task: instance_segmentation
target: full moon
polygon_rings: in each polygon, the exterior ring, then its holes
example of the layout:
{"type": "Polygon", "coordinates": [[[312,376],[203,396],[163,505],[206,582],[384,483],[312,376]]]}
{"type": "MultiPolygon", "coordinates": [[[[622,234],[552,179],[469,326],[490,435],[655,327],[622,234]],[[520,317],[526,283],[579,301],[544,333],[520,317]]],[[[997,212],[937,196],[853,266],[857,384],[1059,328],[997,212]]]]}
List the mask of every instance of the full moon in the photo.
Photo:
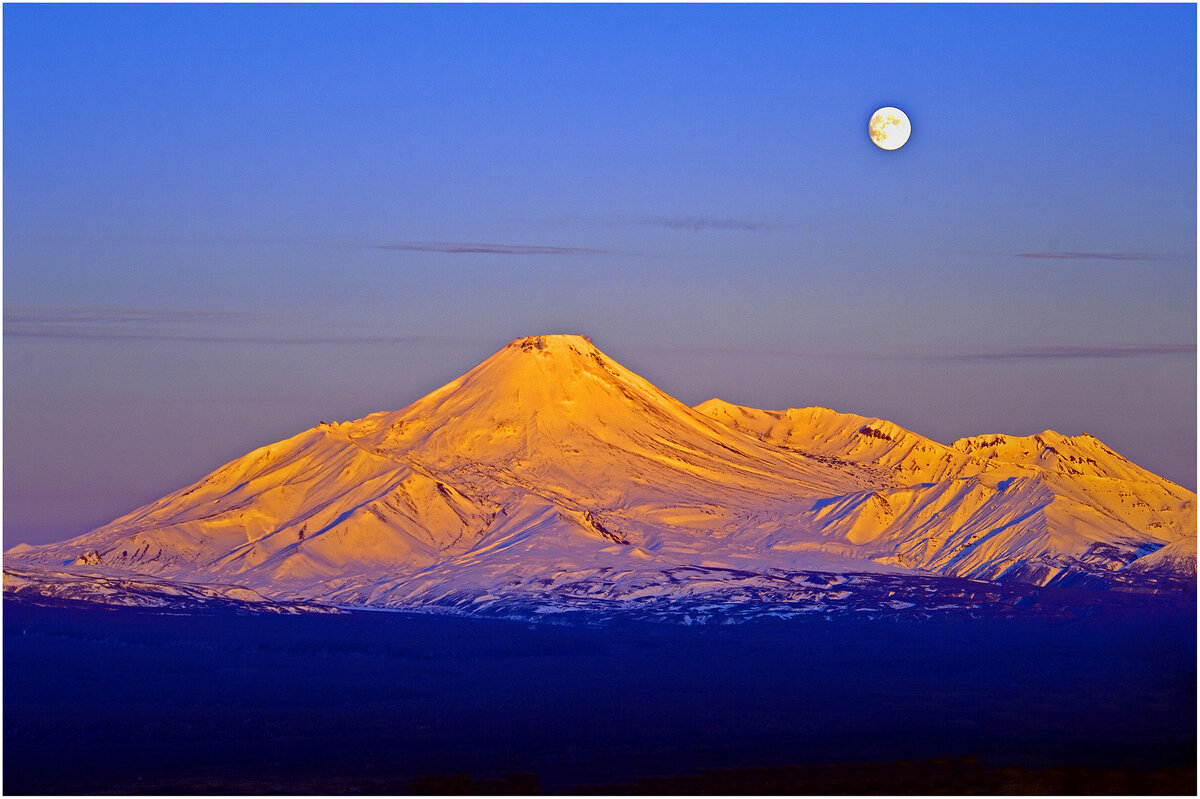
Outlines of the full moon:
{"type": "Polygon", "coordinates": [[[873,142],[879,147],[886,150],[894,150],[900,148],[908,141],[911,131],[911,124],[906,114],[898,108],[892,107],[883,107],[873,113],[869,122],[869,134],[873,142]]]}

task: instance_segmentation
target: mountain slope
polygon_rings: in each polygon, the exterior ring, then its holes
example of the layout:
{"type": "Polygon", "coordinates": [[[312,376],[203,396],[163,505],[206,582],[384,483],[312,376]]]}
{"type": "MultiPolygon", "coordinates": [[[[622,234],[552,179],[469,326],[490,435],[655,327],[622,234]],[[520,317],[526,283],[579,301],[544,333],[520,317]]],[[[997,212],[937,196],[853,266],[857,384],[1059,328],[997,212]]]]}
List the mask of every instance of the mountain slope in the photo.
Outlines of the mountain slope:
{"type": "MultiPolygon", "coordinates": [[[[1194,495],[1135,466],[1088,436],[976,437],[944,446],[885,421],[814,408],[777,412],[743,408],[714,400],[691,409],[607,357],[581,336],[539,336],[516,340],[469,372],[402,410],[317,427],[234,460],[200,481],[75,539],[59,544],[11,549],[5,566],[106,570],[198,584],[243,585],[264,597],[385,606],[443,604],[471,607],[533,595],[631,600],[659,596],[751,596],[736,585],[792,596],[793,574],[813,572],[942,575],[1047,583],[1074,575],[1100,575],[1109,582],[1139,558],[1195,536],[1194,495]]],[[[1189,568],[1185,553],[1159,556],[1154,570],[1128,569],[1129,578],[1189,568]]]]}
{"type": "Polygon", "coordinates": [[[881,487],[818,502],[805,519],[831,537],[848,539],[877,560],[944,574],[985,579],[1011,578],[1042,584],[1080,572],[1114,572],[1169,543],[1196,539],[1195,495],[1137,466],[1089,435],[1069,437],[1050,431],[1027,437],[992,435],[964,438],[947,447],[885,421],[817,408],[764,412],[711,399],[697,408],[714,418],[785,448],[819,453],[832,461],[870,464],[879,469],[881,487]]]}

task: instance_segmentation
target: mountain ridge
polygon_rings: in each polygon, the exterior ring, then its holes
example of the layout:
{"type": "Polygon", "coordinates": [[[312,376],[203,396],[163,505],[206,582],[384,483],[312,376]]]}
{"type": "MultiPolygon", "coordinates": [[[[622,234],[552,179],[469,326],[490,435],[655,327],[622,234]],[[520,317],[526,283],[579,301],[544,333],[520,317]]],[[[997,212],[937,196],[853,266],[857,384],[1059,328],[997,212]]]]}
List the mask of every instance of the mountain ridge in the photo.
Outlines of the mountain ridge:
{"type": "Polygon", "coordinates": [[[473,607],[535,595],[620,600],[663,595],[739,597],[738,590],[781,590],[769,575],[821,572],[953,577],[1050,585],[1085,579],[1099,585],[1157,585],[1164,576],[1194,579],[1195,495],[1134,465],[1092,436],[1068,437],[1049,431],[1031,436],[975,435],[945,446],[885,420],[813,407],[766,412],[713,399],[691,408],[606,356],[585,336],[549,335],[518,338],[472,369],[399,411],[374,413],[355,421],[324,423],[231,461],[200,480],[68,542],[8,550],[5,563],[29,569],[77,566],[200,584],[241,585],[267,599],[306,599],[388,607],[458,603],[473,607]],[[1162,548],[1164,554],[1128,569],[1162,548]],[[663,577],[683,568],[688,577],[663,577]]]}

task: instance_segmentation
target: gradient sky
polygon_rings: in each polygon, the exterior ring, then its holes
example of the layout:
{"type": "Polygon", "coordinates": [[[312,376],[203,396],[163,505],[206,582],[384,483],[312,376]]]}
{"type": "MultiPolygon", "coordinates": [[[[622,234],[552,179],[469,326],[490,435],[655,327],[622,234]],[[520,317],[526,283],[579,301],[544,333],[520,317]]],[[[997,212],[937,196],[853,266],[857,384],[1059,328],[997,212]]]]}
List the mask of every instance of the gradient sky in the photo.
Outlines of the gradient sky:
{"type": "Polygon", "coordinates": [[[7,5],[3,8],[4,547],[74,536],[193,481],[244,452],[317,424],[402,407],[467,370],[518,335],[583,332],[610,355],[690,405],[714,397],[770,409],[818,405],[885,418],[943,442],[978,433],[1091,432],[1138,464],[1196,489],[1196,9],[1195,5],[789,6],[155,6],[7,5]],[[870,112],[887,104],[905,109],[914,124],[910,142],[894,153],[875,148],[865,134],[870,112]]]}

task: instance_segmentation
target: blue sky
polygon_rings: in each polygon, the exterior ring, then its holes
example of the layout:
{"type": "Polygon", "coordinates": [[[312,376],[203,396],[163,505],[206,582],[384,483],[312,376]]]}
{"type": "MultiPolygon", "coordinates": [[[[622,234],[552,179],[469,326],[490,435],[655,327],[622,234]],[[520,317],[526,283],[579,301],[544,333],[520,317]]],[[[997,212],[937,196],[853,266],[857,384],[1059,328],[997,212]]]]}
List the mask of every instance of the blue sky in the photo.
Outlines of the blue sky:
{"type": "Polygon", "coordinates": [[[400,408],[468,369],[518,335],[580,331],[615,358],[691,405],[714,396],[762,408],[820,405],[887,418],[943,442],[974,433],[1090,432],[1140,464],[1196,488],[1196,8],[1190,5],[792,6],[213,6],[8,5],[4,9],[4,544],[64,539],[183,485],[250,449],[325,421],[400,408]],[[893,153],[874,148],[865,133],[871,111],[886,104],[904,108],[914,123],[910,143],[893,153]]]}

